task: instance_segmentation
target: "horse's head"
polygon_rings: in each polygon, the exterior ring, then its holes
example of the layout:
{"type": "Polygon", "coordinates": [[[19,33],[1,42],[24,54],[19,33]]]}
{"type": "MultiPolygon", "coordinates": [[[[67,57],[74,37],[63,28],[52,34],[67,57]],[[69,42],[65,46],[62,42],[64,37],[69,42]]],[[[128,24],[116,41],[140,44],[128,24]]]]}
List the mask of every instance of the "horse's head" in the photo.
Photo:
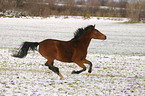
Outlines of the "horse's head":
{"type": "Polygon", "coordinates": [[[99,31],[100,30],[95,29],[95,24],[93,30],[92,28],[93,31],[91,33],[91,37],[94,39],[106,40],[107,39],[106,35],[105,35],[99,31]]]}

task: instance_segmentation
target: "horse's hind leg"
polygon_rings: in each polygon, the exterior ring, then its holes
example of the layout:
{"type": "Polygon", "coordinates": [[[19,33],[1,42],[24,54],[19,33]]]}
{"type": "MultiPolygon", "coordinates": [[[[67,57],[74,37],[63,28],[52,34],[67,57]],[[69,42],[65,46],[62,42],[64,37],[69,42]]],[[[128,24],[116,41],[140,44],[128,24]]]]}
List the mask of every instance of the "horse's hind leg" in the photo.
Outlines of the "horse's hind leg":
{"type": "Polygon", "coordinates": [[[53,63],[55,62],[51,61],[50,63],[48,60],[45,64],[45,66],[48,66],[48,68],[60,76],[60,79],[64,79],[64,78],[59,71],[59,68],[54,66],[53,63]]]}
{"type": "Polygon", "coordinates": [[[78,74],[86,70],[86,68],[82,61],[80,61],[75,63],[80,66],[82,69],[83,67],[83,69],[79,71],[74,71],[76,70],[72,71],[72,74],[78,74]]]}

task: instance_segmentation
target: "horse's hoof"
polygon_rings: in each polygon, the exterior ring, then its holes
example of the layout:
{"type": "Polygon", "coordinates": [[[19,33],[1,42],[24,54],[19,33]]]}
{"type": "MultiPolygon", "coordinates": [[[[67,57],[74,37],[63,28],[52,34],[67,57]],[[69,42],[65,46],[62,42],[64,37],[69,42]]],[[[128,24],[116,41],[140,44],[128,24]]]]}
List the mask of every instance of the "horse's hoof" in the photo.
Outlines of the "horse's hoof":
{"type": "Polygon", "coordinates": [[[64,80],[64,78],[60,78],[60,80],[64,80]]]}
{"type": "Polygon", "coordinates": [[[45,66],[49,66],[46,64],[45,62],[45,66]]]}
{"type": "Polygon", "coordinates": [[[89,77],[90,73],[87,73],[87,77],[89,77]]]}
{"type": "Polygon", "coordinates": [[[64,78],[61,73],[59,73],[60,79],[60,80],[64,80],[64,78]]]}
{"type": "Polygon", "coordinates": [[[73,70],[71,74],[77,74],[75,70],[73,70]]]}

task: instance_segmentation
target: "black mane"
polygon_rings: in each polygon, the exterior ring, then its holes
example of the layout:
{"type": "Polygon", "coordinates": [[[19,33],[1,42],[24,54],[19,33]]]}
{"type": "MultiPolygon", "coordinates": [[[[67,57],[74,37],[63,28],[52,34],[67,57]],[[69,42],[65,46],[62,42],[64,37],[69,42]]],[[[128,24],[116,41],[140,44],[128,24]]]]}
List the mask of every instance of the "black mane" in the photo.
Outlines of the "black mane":
{"type": "Polygon", "coordinates": [[[79,28],[74,34],[74,38],[71,39],[77,39],[82,35],[86,32],[85,31],[89,29],[90,28],[94,28],[94,26],[92,25],[90,25],[84,28],[79,28]]]}

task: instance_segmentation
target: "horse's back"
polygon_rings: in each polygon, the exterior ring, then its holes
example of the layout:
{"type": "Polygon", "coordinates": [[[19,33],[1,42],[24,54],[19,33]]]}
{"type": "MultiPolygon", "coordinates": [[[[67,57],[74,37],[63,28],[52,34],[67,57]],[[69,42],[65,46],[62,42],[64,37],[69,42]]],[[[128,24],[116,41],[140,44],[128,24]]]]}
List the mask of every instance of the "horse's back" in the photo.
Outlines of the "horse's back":
{"type": "Polygon", "coordinates": [[[39,53],[44,57],[48,59],[49,58],[55,58],[56,56],[56,51],[57,53],[56,46],[56,42],[58,41],[51,39],[47,39],[45,40],[41,42],[40,41],[39,48],[39,53]]]}

